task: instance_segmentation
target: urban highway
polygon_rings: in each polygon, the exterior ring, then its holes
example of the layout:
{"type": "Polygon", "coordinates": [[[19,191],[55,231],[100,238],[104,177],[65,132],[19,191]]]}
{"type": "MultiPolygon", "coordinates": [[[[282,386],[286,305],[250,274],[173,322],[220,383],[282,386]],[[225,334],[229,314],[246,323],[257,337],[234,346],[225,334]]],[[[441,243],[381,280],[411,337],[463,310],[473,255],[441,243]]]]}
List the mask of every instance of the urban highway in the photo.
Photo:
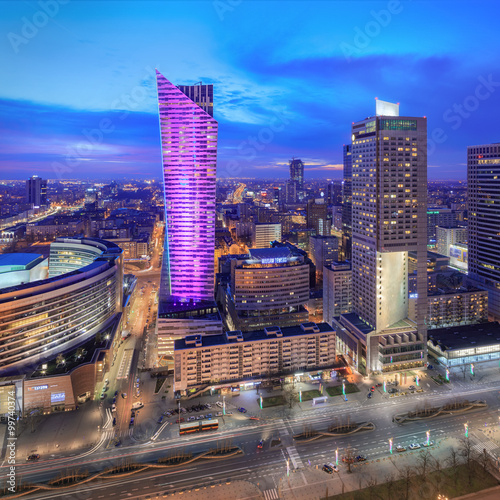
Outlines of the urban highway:
{"type": "MultiPolygon", "coordinates": [[[[277,416],[256,421],[237,413],[225,420],[234,419],[231,425],[227,425],[212,433],[182,436],[166,432],[155,441],[118,448],[101,448],[77,457],[48,460],[18,466],[18,474],[24,482],[44,482],[66,469],[97,471],[125,461],[154,463],[157,459],[181,450],[195,454],[216,446],[217,442],[229,440],[243,449],[244,454],[215,464],[199,462],[172,470],[154,470],[124,479],[100,481],[83,485],[74,490],[88,498],[123,498],[125,494],[173,491],[178,488],[199,486],[214,482],[248,479],[272,487],[286,474],[287,459],[292,470],[307,465],[318,465],[335,460],[335,451],[338,447],[340,457],[349,445],[358,453],[365,455],[370,460],[389,456],[389,439],[393,438],[394,448],[399,444],[406,446],[413,442],[424,443],[427,430],[436,447],[443,439],[458,438],[464,435],[464,423],[468,423],[472,439],[485,426],[490,429],[499,426],[499,383],[491,383],[479,386],[457,387],[450,391],[431,392],[436,386],[430,386],[428,393],[390,399],[377,390],[372,400],[343,401],[324,407],[313,407],[302,403],[302,411],[284,418],[277,416]],[[489,406],[486,411],[477,411],[464,415],[439,418],[423,422],[399,425],[392,422],[392,415],[410,410],[424,403],[436,407],[456,398],[485,400],[489,406]],[[372,421],[376,427],[374,431],[341,438],[328,438],[308,444],[296,444],[291,436],[302,431],[304,424],[323,431],[338,419],[348,419],[357,422],[372,421]],[[280,436],[282,445],[270,448],[271,436],[280,436]],[[258,449],[257,445],[261,438],[265,440],[263,449],[258,449]]],[[[37,493],[37,498],[70,498],[70,490],[65,493],[37,493]]],[[[5,477],[6,469],[0,474],[5,477]]]]}

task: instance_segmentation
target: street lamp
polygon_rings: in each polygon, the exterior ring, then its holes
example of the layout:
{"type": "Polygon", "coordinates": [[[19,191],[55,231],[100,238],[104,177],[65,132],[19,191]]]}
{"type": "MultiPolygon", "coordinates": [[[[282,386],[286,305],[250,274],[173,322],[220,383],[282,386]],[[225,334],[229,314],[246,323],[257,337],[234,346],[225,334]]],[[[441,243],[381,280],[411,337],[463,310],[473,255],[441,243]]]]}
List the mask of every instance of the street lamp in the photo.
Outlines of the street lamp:
{"type": "Polygon", "coordinates": [[[225,395],[223,395],[223,415],[226,415],[226,410],[225,399],[225,395]]]}
{"type": "Polygon", "coordinates": [[[430,431],[429,429],[426,433],[427,441],[427,445],[429,445],[430,441],[430,431]]]}
{"type": "Polygon", "coordinates": [[[468,423],[465,423],[464,426],[465,433],[465,437],[468,438],[468,423]]]}
{"type": "Polygon", "coordinates": [[[419,377],[417,374],[416,379],[416,385],[419,386],[419,377]]]}
{"type": "Polygon", "coordinates": [[[386,382],[385,377],[383,383],[383,388],[384,392],[387,392],[386,387],[386,382]]]}
{"type": "Polygon", "coordinates": [[[336,463],[338,466],[338,449],[337,447],[335,454],[336,463]]]}
{"type": "Polygon", "coordinates": [[[389,441],[390,451],[389,449],[391,455],[393,452],[393,438],[390,438],[389,441]]]}
{"type": "Polygon", "coordinates": [[[474,365],[472,362],[470,366],[470,371],[471,375],[474,375],[474,365]]]}
{"type": "Polygon", "coordinates": [[[450,378],[449,380],[449,373],[450,373],[448,368],[446,368],[446,379],[449,383],[450,378]]]}

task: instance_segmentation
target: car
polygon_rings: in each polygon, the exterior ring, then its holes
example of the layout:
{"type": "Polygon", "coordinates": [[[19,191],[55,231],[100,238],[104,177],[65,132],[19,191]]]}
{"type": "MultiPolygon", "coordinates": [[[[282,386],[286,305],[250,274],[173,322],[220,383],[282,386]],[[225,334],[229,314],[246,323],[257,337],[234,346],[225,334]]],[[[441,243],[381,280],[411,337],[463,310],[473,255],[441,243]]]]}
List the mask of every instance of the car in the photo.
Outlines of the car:
{"type": "Polygon", "coordinates": [[[112,404],[111,410],[112,412],[116,412],[116,404],[112,404]]]}
{"type": "Polygon", "coordinates": [[[118,395],[118,391],[115,391],[114,395],[115,399],[118,395]]]}
{"type": "Polygon", "coordinates": [[[238,411],[242,413],[246,413],[247,411],[244,407],[240,407],[239,409],[238,407],[238,411]]]}
{"type": "Polygon", "coordinates": [[[250,420],[260,420],[260,418],[256,416],[250,416],[250,418],[249,416],[250,420]]]}
{"type": "Polygon", "coordinates": [[[102,392],[104,393],[107,392],[107,391],[109,387],[106,385],[102,388],[102,392]]]}
{"type": "Polygon", "coordinates": [[[40,457],[40,455],[38,454],[33,454],[29,455],[26,459],[28,461],[35,461],[39,459],[40,457]]]}
{"type": "Polygon", "coordinates": [[[199,415],[195,418],[197,418],[197,420],[201,420],[205,418],[204,415],[199,415]]]}
{"type": "Polygon", "coordinates": [[[205,403],[205,407],[209,409],[212,408],[211,404],[207,403],[206,405],[205,403]]]}
{"type": "Polygon", "coordinates": [[[138,389],[140,385],[138,382],[136,385],[137,390],[138,389]]]}
{"type": "Polygon", "coordinates": [[[414,390],[417,388],[413,385],[411,385],[407,388],[410,390],[414,390]]]}
{"type": "Polygon", "coordinates": [[[356,461],[359,462],[366,461],[367,459],[366,457],[362,455],[358,455],[356,458],[356,461]]]}
{"type": "Polygon", "coordinates": [[[322,470],[326,472],[331,474],[332,472],[333,474],[333,469],[327,465],[325,465],[327,464],[323,465],[322,470]]]}
{"type": "Polygon", "coordinates": [[[109,384],[109,380],[107,377],[104,382],[107,386],[109,384]]]}
{"type": "Polygon", "coordinates": [[[206,418],[211,419],[213,417],[212,413],[208,413],[210,414],[207,414],[206,418]]]}
{"type": "Polygon", "coordinates": [[[182,416],[179,420],[179,417],[176,421],[177,424],[184,422],[185,420],[182,416]]]}
{"type": "Polygon", "coordinates": [[[126,399],[127,397],[127,393],[122,393],[121,395],[123,399],[126,399]]]}
{"type": "Polygon", "coordinates": [[[399,452],[404,452],[408,449],[407,448],[401,445],[397,445],[396,447],[396,451],[399,452]]]}
{"type": "Polygon", "coordinates": [[[326,465],[331,468],[333,472],[338,472],[338,466],[332,463],[330,463],[326,464],[326,465]]]}
{"type": "Polygon", "coordinates": [[[257,446],[257,448],[262,449],[264,444],[264,441],[262,440],[261,439],[257,446]]]}
{"type": "Polygon", "coordinates": [[[215,405],[221,408],[223,407],[223,403],[220,401],[218,401],[214,404],[217,404],[215,405]]]}
{"type": "Polygon", "coordinates": [[[131,416],[134,417],[135,417],[136,413],[136,411],[137,410],[133,409],[131,411],[131,416]]]}
{"type": "Polygon", "coordinates": [[[371,392],[374,392],[375,390],[375,386],[372,386],[370,389],[371,392]]]}
{"type": "Polygon", "coordinates": [[[140,382],[140,378],[138,377],[136,380],[137,384],[138,383],[140,382]]]}
{"type": "Polygon", "coordinates": [[[370,391],[367,395],[367,398],[371,398],[372,397],[372,393],[370,391]]]}
{"type": "Polygon", "coordinates": [[[112,401],[112,404],[116,404],[116,397],[114,397],[112,401]]]}
{"type": "Polygon", "coordinates": [[[113,418],[113,422],[112,425],[115,426],[116,424],[116,418],[117,417],[113,418]]]}
{"type": "Polygon", "coordinates": [[[161,415],[158,420],[157,422],[158,424],[162,424],[163,420],[163,415],[161,415]]]}
{"type": "Polygon", "coordinates": [[[433,365],[428,365],[427,368],[429,370],[433,370],[433,365]]]}
{"type": "Polygon", "coordinates": [[[101,400],[105,399],[106,395],[105,393],[101,393],[100,398],[101,400]]]}
{"type": "Polygon", "coordinates": [[[220,412],[220,411],[216,413],[216,417],[220,417],[223,416],[223,412],[220,412]]]}
{"type": "Polygon", "coordinates": [[[377,382],[376,387],[381,387],[384,385],[382,383],[378,383],[377,382]]]}
{"type": "Polygon", "coordinates": [[[388,392],[393,394],[398,392],[398,389],[394,388],[390,388],[388,392]]]}
{"type": "Polygon", "coordinates": [[[429,441],[428,443],[427,441],[423,443],[422,444],[423,447],[428,447],[434,445],[434,441],[429,441]]]}
{"type": "Polygon", "coordinates": [[[119,440],[115,442],[115,447],[119,447],[121,445],[121,441],[119,440]]]}
{"type": "Polygon", "coordinates": [[[411,450],[420,449],[421,445],[417,443],[413,443],[409,445],[409,449],[411,450]]]}
{"type": "Polygon", "coordinates": [[[226,411],[226,416],[230,416],[234,414],[233,413],[232,411],[226,411]]]}
{"type": "Polygon", "coordinates": [[[132,427],[134,424],[134,417],[132,417],[129,424],[129,427],[132,427]]]}
{"type": "Polygon", "coordinates": [[[189,422],[197,420],[196,419],[196,418],[195,416],[192,416],[188,417],[187,421],[189,422]]]}

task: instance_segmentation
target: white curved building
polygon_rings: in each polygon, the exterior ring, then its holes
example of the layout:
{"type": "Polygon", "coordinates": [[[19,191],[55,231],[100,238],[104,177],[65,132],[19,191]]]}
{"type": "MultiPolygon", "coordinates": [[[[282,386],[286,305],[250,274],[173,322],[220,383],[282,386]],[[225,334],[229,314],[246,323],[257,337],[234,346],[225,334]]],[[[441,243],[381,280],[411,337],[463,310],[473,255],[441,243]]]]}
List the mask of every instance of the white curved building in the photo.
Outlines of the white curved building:
{"type": "Polygon", "coordinates": [[[122,251],[116,244],[102,240],[87,238],[59,238],[52,244],[49,262],[49,278],[0,289],[0,376],[5,376],[35,368],[40,363],[76,347],[95,334],[107,324],[122,307],[122,294],[123,272],[122,251]],[[57,270],[57,277],[50,271],[53,264],[57,270]]]}

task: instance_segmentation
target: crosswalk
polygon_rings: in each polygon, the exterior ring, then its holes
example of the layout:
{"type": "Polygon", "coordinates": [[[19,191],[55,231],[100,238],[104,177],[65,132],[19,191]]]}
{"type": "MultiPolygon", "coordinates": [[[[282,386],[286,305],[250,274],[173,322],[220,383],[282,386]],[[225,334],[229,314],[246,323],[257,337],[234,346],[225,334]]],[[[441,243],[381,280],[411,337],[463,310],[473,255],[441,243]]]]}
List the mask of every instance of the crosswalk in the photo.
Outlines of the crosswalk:
{"type": "Polygon", "coordinates": [[[498,455],[499,448],[498,445],[490,440],[482,442],[473,445],[473,450],[479,453],[483,453],[484,448],[490,454],[495,456],[495,459],[498,455]]]}
{"type": "Polygon", "coordinates": [[[278,430],[281,436],[285,436],[289,435],[289,432],[287,427],[286,426],[285,422],[281,419],[279,422],[278,426],[278,430]]]}
{"type": "Polygon", "coordinates": [[[294,469],[302,468],[305,466],[304,465],[294,445],[286,448],[287,451],[293,465],[294,469]]]}
{"type": "Polygon", "coordinates": [[[279,499],[279,496],[277,490],[275,488],[268,490],[264,490],[264,496],[265,500],[275,500],[279,499]]]}

